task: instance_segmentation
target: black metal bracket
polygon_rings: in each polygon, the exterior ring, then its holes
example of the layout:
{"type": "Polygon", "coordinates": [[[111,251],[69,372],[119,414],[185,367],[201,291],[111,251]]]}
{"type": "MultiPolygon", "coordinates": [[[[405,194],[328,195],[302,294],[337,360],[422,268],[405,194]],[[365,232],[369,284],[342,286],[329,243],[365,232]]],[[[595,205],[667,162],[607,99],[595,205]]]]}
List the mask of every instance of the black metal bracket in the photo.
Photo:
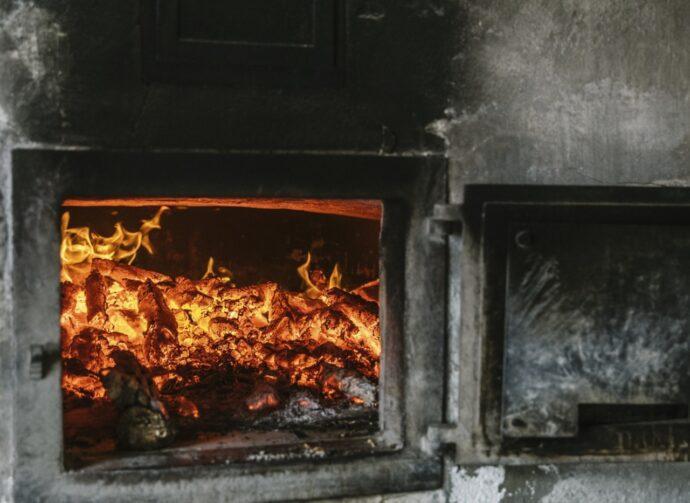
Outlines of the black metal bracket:
{"type": "Polygon", "coordinates": [[[30,347],[30,353],[29,376],[31,380],[39,380],[45,378],[53,363],[59,359],[59,348],[54,344],[32,344],[30,347]]]}
{"type": "Polygon", "coordinates": [[[427,219],[427,231],[430,239],[435,242],[444,243],[447,236],[451,234],[461,234],[463,226],[462,206],[458,204],[436,204],[434,207],[433,215],[427,219]]]}

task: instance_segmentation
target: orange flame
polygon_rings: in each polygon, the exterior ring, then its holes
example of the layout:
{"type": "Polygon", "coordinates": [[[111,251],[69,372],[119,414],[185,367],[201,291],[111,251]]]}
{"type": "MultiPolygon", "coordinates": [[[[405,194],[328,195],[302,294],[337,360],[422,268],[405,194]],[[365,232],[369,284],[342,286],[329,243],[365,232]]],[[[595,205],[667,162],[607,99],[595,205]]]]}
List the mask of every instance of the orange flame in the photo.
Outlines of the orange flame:
{"type": "Polygon", "coordinates": [[[92,231],[87,227],[69,228],[70,212],[63,213],[61,220],[62,239],[60,253],[62,267],[61,276],[61,281],[72,281],[71,274],[88,265],[96,258],[132,264],[141,246],[149,253],[153,255],[154,251],[148,235],[154,230],[161,229],[160,220],[163,213],[170,208],[162,205],[152,219],[142,221],[142,225],[138,231],[128,231],[123,227],[121,222],[115,223],[115,232],[110,236],[103,236],[92,231]]]}
{"type": "Polygon", "coordinates": [[[304,282],[306,287],[304,294],[308,297],[314,299],[318,298],[328,290],[334,288],[341,288],[342,274],[337,263],[336,264],[329,277],[327,288],[317,286],[312,280],[310,275],[311,253],[307,251],[307,258],[304,264],[300,265],[297,269],[298,274],[304,282]]]}

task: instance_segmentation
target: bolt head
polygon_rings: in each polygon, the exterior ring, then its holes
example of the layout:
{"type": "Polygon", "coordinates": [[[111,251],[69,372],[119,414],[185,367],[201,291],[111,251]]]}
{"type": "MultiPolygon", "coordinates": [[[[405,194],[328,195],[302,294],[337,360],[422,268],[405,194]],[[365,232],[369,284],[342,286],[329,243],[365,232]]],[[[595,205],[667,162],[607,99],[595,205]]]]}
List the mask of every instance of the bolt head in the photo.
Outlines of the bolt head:
{"type": "Polygon", "coordinates": [[[515,242],[518,247],[522,249],[527,249],[531,248],[534,244],[534,234],[528,229],[522,229],[516,233],[515,238],[515,242]]]}

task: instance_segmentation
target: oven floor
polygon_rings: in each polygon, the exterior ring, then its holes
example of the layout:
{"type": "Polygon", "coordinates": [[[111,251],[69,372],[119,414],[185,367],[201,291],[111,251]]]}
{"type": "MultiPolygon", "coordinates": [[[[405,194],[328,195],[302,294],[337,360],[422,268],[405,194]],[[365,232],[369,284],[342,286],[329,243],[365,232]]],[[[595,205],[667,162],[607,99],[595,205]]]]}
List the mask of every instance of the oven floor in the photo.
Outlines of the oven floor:
{"type": "MultiPolygon", "coordinates": [[[[286,397],[277,408],[252,412],[246,406],[248,390],[239,388],[236,382],[234,386],[185,390],[183,397],[197,405],[199,417],[176,415],[173,420],[177,434],[171,446],[153,452],[168,452],[175,449],[205,446],[216,450],[221,443],[225,448],[244,447],[258,434],[260,442],[272,444],[277,441],[285,443],[369,435],[378,429],[378,408],[376,404],[356,405],[346,402],[329,403],[304,390],[295,390],[286,397]]],[[[120,413],[109,400],[80,400],[66,397],[63,420],[66,469],[75,469],[123,455],[130,457],[138,453],[119,448],[117,440],[117,430],[120,413]]]]}

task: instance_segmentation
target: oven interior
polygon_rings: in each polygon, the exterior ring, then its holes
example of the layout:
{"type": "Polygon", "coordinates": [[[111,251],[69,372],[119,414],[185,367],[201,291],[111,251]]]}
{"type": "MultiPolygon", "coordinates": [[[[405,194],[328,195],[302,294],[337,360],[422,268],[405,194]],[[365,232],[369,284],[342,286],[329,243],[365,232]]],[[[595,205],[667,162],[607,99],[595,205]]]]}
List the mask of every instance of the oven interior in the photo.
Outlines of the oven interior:
{"type": "Polygon", "coordinates": [[[69,469],[132,453],[225,444],[232,446],[289,432],[292,439],[345,438],[370,434],[378,430],[381,333],[379,318],[379,249],[382,207],[380,200],[266,199],[133,199],[67,199],[61,208],[60,283],[64,462],[69,469]]]}

